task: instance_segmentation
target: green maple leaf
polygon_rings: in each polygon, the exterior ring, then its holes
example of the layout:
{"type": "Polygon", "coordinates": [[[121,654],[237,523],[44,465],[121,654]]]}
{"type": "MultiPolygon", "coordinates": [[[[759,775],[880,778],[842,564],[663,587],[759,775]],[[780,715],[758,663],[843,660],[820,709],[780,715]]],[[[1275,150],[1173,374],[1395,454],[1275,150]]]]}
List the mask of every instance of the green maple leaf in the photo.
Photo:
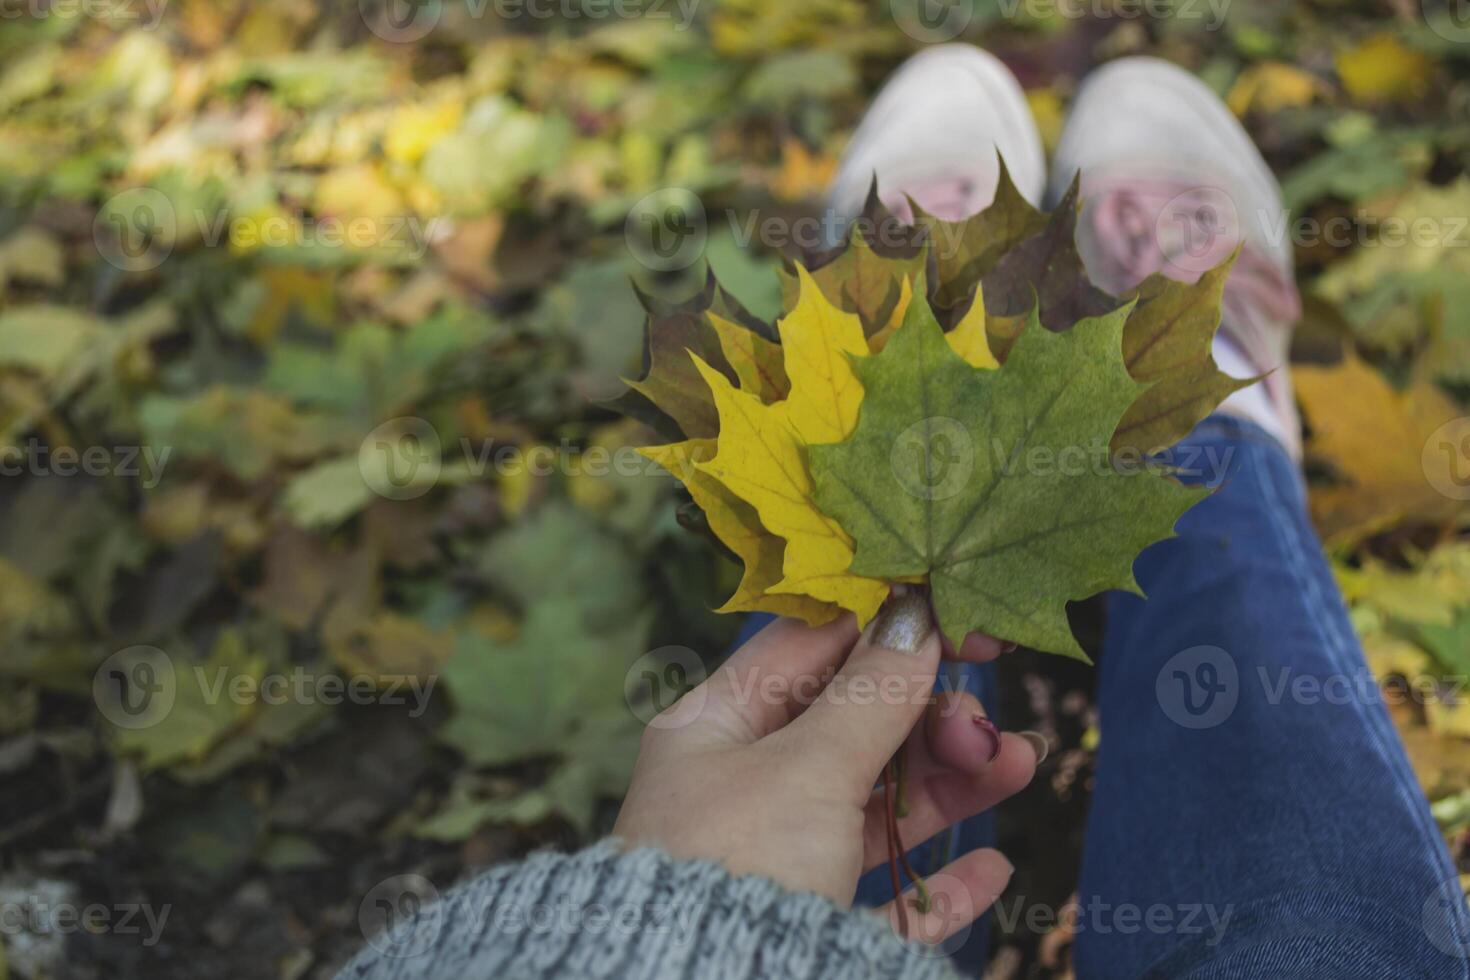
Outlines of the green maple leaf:
{"type": "Polygon", "coordinates": [[[1130,307],[1079,323],[1065,334],[1046,331],[1033,317],[999,370],[975,370],[954,354],[918,289],[903,324],[880,354],[854,362],[866,393],[857,427],[846,442],[809,449],[817,505],[840,523],[855,542],[853,574],[890,579],[927,575],[941,627],[956,647],[970,631],[982,631],[1044,651],[1087,659],[1068,628],[1065,604],[1111,588],[1139,591],[1131,570],[1134,558],[1146,545],[1171,536],[1178,517],[1206,494],[1151,469],[1114,466],[1108,445],[1120,418],[1146,388],[1130,376],[1122,355],[1122,332],[1130,307]]]}

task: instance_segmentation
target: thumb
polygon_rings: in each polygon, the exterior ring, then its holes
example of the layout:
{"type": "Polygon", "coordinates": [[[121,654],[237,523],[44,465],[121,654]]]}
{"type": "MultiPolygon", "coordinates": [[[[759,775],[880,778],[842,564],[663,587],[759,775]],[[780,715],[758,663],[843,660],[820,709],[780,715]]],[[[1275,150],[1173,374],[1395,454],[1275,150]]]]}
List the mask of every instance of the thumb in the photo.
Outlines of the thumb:
{"type": "Polygon", "coordinates": [[[848,771],[866,793],[882,768],[903,743],[931,700],[942,649],[926,593],[911,591],[890,597],[859,639],[839,672],[812,705],[790,726],[792,735],[834,750],[839,765],[848,771]]]}

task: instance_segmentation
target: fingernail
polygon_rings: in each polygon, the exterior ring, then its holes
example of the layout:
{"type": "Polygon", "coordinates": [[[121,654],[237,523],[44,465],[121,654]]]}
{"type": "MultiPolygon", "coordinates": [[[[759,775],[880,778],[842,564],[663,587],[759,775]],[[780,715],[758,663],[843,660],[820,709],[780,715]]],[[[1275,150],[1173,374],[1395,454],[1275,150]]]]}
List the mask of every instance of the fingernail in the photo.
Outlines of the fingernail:
{"type": "Polygon", "coordinates": [[[1049,749],[1048,742],[1041,734],[1034,731],[1022,731],[1017,734],[1029,743],[1035,753],[1037,765],[1041,764],[1047,757],[1049,749]]]}
{"type": "Polygon", "coordinates": [[[1013,641],[1003,641],[999,650],[1003,653],[1009,653],[1014,651],[1018,648],[1018,644],[1013,641]]]}
{"type": "Polygon", "coordinates": [[[927,595],[915,591],[892,596],[880,610],[872,626],[869,642],[874,646],[904,653],[917,653],[934,628],[927,595]]]}
{"type": "Polygon", "coordinates": [[[972,722],[989,738],[989,747],[986,762],[992,762],[998,755],[1001,748],[1001,741],[1000,734],[997,728],[986,716],[977,713],[972,715],[972,722]]]}

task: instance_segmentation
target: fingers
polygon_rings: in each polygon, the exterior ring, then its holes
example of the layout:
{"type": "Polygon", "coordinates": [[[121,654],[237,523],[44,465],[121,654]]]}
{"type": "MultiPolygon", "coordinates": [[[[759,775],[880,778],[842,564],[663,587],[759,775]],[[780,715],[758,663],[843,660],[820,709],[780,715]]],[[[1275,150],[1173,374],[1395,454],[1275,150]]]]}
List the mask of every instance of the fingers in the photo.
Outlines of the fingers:
{"type": "Polygon", "coordinates": [[[812,629],[795,619],[783,618],[774,621],[737,649],[705,683],[709,698],[704,711],[710,720],[727,724],[741,741],[754,741],[789,724],[791,720],[820,695],[859,635],[853,617],[846,613],[831,623],[812,629]]]}
{"type": "Polygon", "coordinates": [[[944,655],[946,659],[977,663],[992,661],[1005,652],[1014,649],[1015,645],[981,633],[971,633],[964,638],[959,649],[955,651],[946,638],[944,645],[944,655]]]}
{"type": "Polygon", "coordinates": [[[931,698],[940,657],[940,640],[925,595],[908,592],[890,597],[853,649],[845,664],[808,710],[795,719],[788,730],[795,740],[839,749],[833,754],[853,789],[865,798],[883,765],[903,743],[931,698]]]}
{"type": "Polygon", "coordinates": [[[898,899],[881,908],[896,932],[908,939],[931,944],[940,943],[969,927],[1003,892],[1013,872],[1010,862],[996,850],[984,849],[967,853],[924,880],[929,899],[927,912],[916,908],[917,889],[911,888],[898,899]],[[904,902],[906,931],[900,930],[899,901],[904,902]]]}
{"type": "MultiPolygon", "coordinates": [[[[988,737],[974,738],[962,727],[979,728],[972,722],[972,709],[979,706],[970,695],[954,695],[966,709],[944,714],[938,704],[931,708],[920,733],[916,733],[908,750],[903,798],[906,812],[899,820],[899,830],[906,847],[912,848],[948,827],[992,807],[1024,788],[1033,778],[1037,764],[1037,752],[1025,737],[1010,733],[1002,734],[994,757],[988,737]]],[[[866,871],[887,861],[886,800],[883,789],[872,793],[865,806],[863,867],[866,871]]]]}
{"type": "Polygon", "coordinates": [[[974,773],[983,771],[1001,750],[1000,733],[987,717],[985,710],[976,697],[966,692],[942,692],[926,712],[922,729],[910,738],[910,771],[921,771],[926,758],[951,771],[974,773]]]}

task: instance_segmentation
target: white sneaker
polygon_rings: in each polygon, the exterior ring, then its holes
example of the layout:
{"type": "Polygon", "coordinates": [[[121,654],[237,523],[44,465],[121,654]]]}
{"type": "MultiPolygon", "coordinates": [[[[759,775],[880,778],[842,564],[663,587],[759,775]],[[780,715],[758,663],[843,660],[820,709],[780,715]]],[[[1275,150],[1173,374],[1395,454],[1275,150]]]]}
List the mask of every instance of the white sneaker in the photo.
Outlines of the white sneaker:
{"type": "Polygon", "coordinates": [[[848,146],[830,192],[830,207],[845,223],[860,214],[876,173],[879,196],[885,207],[906,223],[913,219],[905,194],[927,211],[946,220],[958,220],[983,210],[995,197],[999,176],[998,151],[1019,191],[1033,204],[1039,204],[1045,187],[1045,160],[1041,140],[1021,87],[1009,69],[991,54],[966,44],[948,44],[929,48],[906,61],[877,95],[848,146]]]}
{"type": "Polygon", "coordinates": [[[1240,378],[1273,371],[1265,380],[1228,396],[1219,410],[1251,419],[1273,434],[1299,460],[1302,438],[1287,367],[1291,330],[1300,313],[1284,207],[1277,182],[1247,133],[1220,99],[1190,72],[1156,58],[1138,57],[1111,62],[1090,75],[1074,102],[1058,145],[1047,196],[1055,202],[1081,169],[1083,206],[1076,241],[1091,278],[1109,292],[1122,293],[1156,272],[1190,283],[1228,257],[1239,243],[1244,246],[1225,287],[1222,327],[1215,341],[1215,356],[1222,369],[1240,378]]]}

